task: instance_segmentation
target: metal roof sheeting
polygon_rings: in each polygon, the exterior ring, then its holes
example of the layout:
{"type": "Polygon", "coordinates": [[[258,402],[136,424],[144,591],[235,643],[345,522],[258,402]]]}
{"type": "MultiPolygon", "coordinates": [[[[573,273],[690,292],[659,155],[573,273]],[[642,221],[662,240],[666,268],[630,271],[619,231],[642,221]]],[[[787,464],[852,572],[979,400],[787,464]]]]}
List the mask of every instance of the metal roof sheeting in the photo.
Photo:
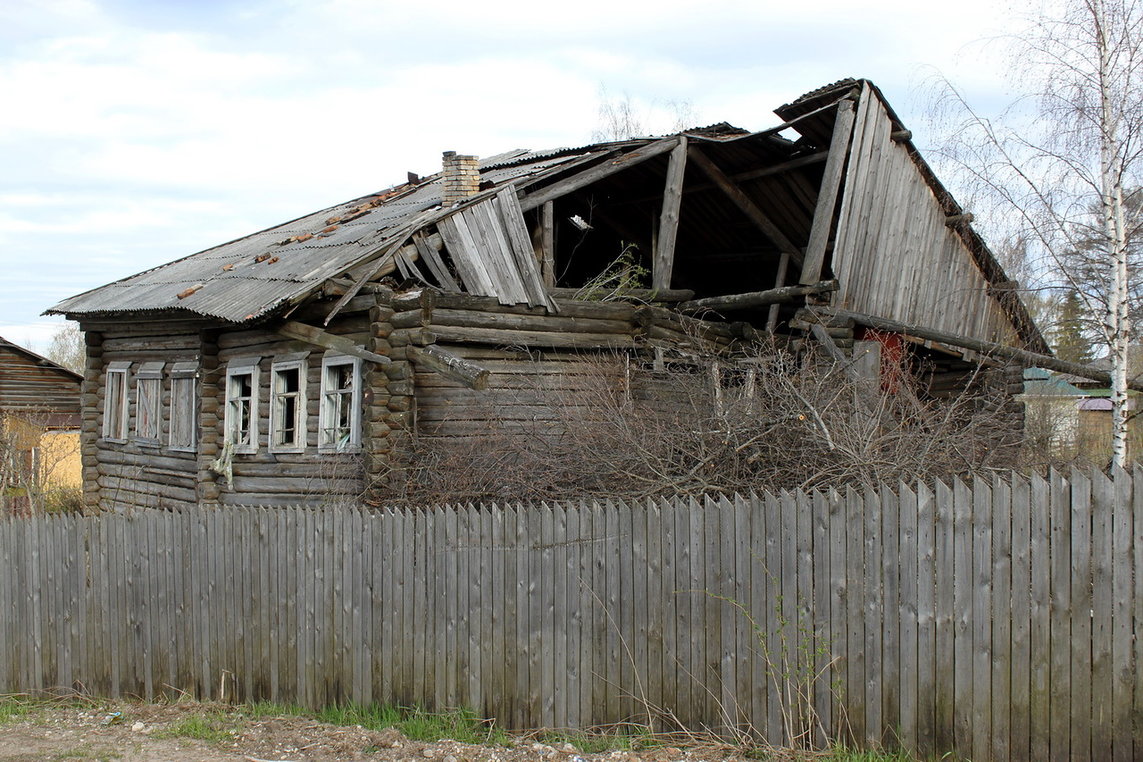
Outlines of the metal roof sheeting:
{"type": "MultiPolygon", "coordinates": [[[[416,185],[398,186],[378,194],[349,201],[189,256],[69,298],[49,309],[48,314],[65,314],[77,317],[105,314],[180,311],[237,324],[256,319],[315,290],[324,280],[343,273],[389,244],[416,215],[441,205],[442,176],[437,174],[416,185]]],[[[513,151],[497,156],[482,170],[481,181],[496,186],[535,177],[579,159],[599,155],[601,151],[588,148],[537,152],[513,151]]]]}

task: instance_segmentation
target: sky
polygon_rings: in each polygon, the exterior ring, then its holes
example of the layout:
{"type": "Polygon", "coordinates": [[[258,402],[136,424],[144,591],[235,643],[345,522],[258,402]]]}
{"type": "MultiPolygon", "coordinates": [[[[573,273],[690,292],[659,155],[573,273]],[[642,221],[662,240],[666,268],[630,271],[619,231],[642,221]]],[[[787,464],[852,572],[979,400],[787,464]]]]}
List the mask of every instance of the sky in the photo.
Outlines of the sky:
{"type": "Polygon", "coordinates": [[[517,148],[546,148],[590,144],[602,101],[628,98],[650,133],[668,132],[682,103],[695,126],[723,121],[754,130],[778,124],[771,110],[821,85],[846,77],[868,77],[880,86],[923,150],[939,138],[925,120],[932,76],[945,76],[983,110],[1005,101],[1003,38],[1020,24],[1014,13],[990,0],[966,0],[955,8],[908,0],[867,3],[827,0],[809,5],[771,0],[517,2],[346,0],[0,0],[0,255],[4,288],[0,296],[0,336],[42,350],[64,321],[39,314],[66,297],[311,212],[404,182],[407,171],[434,174],[444,149],[486,156],[517,148]]]}

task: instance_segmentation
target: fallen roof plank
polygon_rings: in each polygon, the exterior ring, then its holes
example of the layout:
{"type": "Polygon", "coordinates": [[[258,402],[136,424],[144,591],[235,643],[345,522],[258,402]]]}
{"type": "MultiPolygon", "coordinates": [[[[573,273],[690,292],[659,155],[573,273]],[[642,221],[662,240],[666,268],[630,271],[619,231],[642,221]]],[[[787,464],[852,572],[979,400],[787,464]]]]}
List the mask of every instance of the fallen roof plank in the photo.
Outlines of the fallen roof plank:
{"type": "Polygon", "coordinates": [[[390,358],[367,350],[350,339],[329,333],[319,328],[295,321],[286,321],[276,329],[278,333],[289,338],[295,339],[379,364],[387,364],[391,362],[390,358]]]}

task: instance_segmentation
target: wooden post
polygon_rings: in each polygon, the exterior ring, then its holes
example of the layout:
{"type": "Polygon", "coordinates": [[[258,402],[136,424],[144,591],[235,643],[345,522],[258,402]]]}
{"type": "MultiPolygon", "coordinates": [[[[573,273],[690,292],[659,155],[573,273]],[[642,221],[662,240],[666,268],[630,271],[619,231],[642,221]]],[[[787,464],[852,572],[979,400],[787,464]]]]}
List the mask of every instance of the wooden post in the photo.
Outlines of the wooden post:
{"type": "Polygon", "coordinates": [[[541,211],[541,274],[545,286],[552,289],[556,284],[556,279],[554,253],[554,201],[548,201],[543,204],[541,211]]]}
{"type": "Polygon", "coordinates": [[[848,98],[839,102],[828,156],[817,200],[808,244],[799,282],[804,285],[820,281],[824,262],[824,257],[844,168],[846,155],[855,119],[854,102],[848,98]]]}
{"type": "MultiPolygon", "coordinates": [[[[778,269],[774,285],[775,289],[783,287],[787,272],[789,263],[791,256],[789,252],[782,252],[780,259],[778,269]]],[[[771,334],[775,332],[780,308],[778,303],[775,303],[770,306],[766,327],[766,331],[771,334]]]]}
{"type": "Polygon", "coordinates": [[[657,289],[670,289],[680,209],[687,154],[687,138],[680,137],[670,156],[660,218],[658,240],[654,255],[652,279],[652,288],[657,289]]]}

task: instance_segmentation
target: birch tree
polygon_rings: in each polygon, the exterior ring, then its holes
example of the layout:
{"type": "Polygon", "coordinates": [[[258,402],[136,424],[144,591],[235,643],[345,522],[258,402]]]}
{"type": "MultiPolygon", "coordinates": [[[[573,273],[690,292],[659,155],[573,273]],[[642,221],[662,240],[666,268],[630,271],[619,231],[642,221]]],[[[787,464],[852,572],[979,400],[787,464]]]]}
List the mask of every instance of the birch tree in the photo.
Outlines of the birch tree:
{"type": "Polygon", "coordinates": [[[1112,463],[1121,467],[1127,460],[1129,349],[1133,334],[1129,311],[1129,249],[1139,216],[1138,205],[1127,204],[1128,189],[1140,188],[1140,152],[1143,145],[1143,0],[1066,0],[1063,4],[1043,7],[1027,33],[1014,40],[1014,82],[1027,94],[995,120],[973,110],[961,93],[946,81],[943,86],[943,115],[957,114],[947,154],[970,173],[985,197],[978,200],[1020,226],[1013,234],[1028,236],[1042,256],[1042,276],[1053,285],[1079,293],[1089,313],[1102,315],[1098,330],[1110,363],[1112,416],[1112,463]],[[1070,263],[1084,249],[1099,263],[1098,288],[1093,290],[1070,263]]]}

